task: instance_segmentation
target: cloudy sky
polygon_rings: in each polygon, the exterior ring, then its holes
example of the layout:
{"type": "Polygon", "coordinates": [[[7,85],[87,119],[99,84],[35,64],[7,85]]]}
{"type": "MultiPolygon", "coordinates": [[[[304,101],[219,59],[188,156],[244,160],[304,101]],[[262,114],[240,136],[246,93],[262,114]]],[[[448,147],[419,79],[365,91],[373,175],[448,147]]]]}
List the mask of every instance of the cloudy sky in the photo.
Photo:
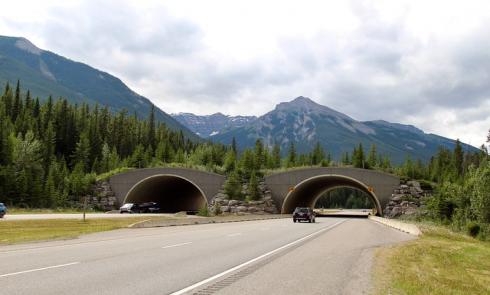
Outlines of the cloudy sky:
{"type": "Polygon", "coordinates": [[[24,36],[40,47],[90,65],[119,77],[135,91],[149,98],[166,112],[193,112],[201,115],[219,112],[234,115],[261,115],[272,109],[275,104],[303,95],[360,120],[380,119],[414,125],[426,131],[461,140],[476,146],[484,143],[490,124],[490,1],[415,1],[306,1],[215,1],[211,0],[141,1],[16,1],[3,2],[0,14],[0,35],[24,36]]]}

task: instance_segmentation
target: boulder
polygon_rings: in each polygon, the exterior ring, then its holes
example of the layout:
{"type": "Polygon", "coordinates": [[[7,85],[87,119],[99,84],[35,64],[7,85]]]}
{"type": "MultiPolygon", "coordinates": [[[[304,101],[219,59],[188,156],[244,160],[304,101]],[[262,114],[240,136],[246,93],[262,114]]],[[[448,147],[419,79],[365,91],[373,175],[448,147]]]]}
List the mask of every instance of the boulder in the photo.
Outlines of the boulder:
{"type": "Polygon", "coordinates": [[[236,212],[245,212],[247,211],[247,207],[245,206],[239,206],[237,207],[236,208],[236,212]]]}
{"type": "Polygon", "coordinates": [[[228,205],[229,206],[235,206],[239,204],[239,201],[237,200],[229,200],[228,205]]]}

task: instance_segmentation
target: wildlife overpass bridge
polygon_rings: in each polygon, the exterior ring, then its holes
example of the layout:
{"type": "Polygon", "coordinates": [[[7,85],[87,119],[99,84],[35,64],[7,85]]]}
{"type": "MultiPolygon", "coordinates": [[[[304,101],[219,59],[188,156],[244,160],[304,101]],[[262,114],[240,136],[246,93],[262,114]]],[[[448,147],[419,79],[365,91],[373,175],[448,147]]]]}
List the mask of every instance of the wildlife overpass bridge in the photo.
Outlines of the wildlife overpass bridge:
{"type": "MultiPolygon", "coordinates": [[[[149,168],[147,169],[137,169],[112,176],[109,181],[119,204],[127,203],[158,202],[163,212],[196,211],[211,203],[216,194],[221,190],[226,178],[222,175],[186,168],[149,168]]],[[[353,168],[324,167],[326,168],[302,168],[274,174],[265,177],[265,182],[271,193],[276,206],[281,213],[290,213],[298,206],[313,207],[320,196],[329,191],[337,188],[346,187],[357,189],[367,194],[372,201],[376,209],[377,215],[382,215],[382,208],[386,207],[394,190],[399,184],[399,178],[393,175],[377,171],[353,168]]]]}

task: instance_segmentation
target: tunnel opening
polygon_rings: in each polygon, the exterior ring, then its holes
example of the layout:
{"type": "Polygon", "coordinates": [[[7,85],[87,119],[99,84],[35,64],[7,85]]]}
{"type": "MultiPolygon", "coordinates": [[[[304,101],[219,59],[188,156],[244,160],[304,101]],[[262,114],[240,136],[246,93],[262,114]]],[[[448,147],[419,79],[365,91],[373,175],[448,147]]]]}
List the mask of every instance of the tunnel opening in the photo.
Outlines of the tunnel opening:
{"type": "MultiPolygon", "coordinates": [[[[292,213],[296,207],[309,207],[313,209],[318,202],[321,205],[323,201],[322,197],[338,190],[338,189],[342,189],[346,192],[354,190],[367,197],[372,204],[373,210],[369,213],[381,216],[382,214],[381,204],[376,196],[373,188],[355,179],[346,176],[336,175],[320,175],[306,179],[290,189],[283,203],[281,212],[285,214],[292,213]]],[[[365,210],[370,208],[361,208],[365,210]]]]}
{"type": "Polygon", "coordinates": [[[148,202],[154,202],[158,203],[161,213],[174,213],[184,211],[191,213],[195,213],[200,209],[207,206],[207,200],[203,191],[195,184],[191,181],[180,176],[164,174],[152,176],[142,180],[132,187],[125,197],[124,203],[135,203],[140,204],[148,202]]]}
{"type": "Polygon", "coordinates": [[[320,195],[317,199],[314,205],[315,210],[319,216],[329,216],[338,214],[356,216],[356,215],[367,216],[367,214],[375,212],[375,204],[368,194],[358,189],[350,187],[337,187],[328,190],[320,195]]]}

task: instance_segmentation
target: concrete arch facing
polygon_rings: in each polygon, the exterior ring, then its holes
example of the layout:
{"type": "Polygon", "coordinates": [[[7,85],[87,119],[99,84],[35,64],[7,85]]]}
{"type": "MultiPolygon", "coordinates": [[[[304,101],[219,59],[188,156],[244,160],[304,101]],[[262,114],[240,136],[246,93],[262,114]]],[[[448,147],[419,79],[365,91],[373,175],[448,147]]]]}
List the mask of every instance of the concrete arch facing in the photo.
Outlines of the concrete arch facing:
{"type": "Polygon", "coordinates": [[[301,199],[296,199],[301,193],[310,195],[307,198],[299,203],[305,206],[313,206],[315,200],[321,193],[326,191],[330,188],[341,186],[342,187],[352,187],[368,193],[374,201],[378,215],[383,215],[382,209],[387,205],[394,190],[399,186],[400,180],[397,176],[373,170],[345,167],[316,167],[312,168],[300,168],[269,175],[265,177],[265,183],[270,190],[274,201],[278,206],[282,213],[288,212],[295,202],[301,199]],[[329,174],[330,178],[323,178],[329,174]]]}
{"type": "Polygon", "coordinates": [[[133,203],[156,202],[160,205],[161,211],[165,213],[173,213],[181,211],[196,211],[208,205],[207,196],[200,187],[190,180],[182,176],[173,174],[156,174],[143,179],[138,182],[129,190],[124,199],[124,203],[133,203]]]}
{"type": "Polygon", "coordinates": [[[116,199],[117,205],[121,205],[127,202],[132,202],[139,203],[151,201],[158,202],[163,210],[168,212],[189,211],[195,211],[210,203],[215,195],[220,191],[225,180],[224,176],[213,173],[186,168],[161,167],[163,168],[156,168],[134,169],[123,173],[117,174],[109,178],[109,182],[116,199]]]}
{"type": "Polygon", "coordinates": [[[286,196],[282,205],[281,212],[282,214],[292,213],[296,207],[309,207],[313,208],[319,197],[326,192],[336,188],[347,187],[359,190],[367,194],[372,201],[376,209],[376,215],[382,215],[382,208],[379,200],[372,188],[358,180],[348,176],[335,174],[323,174],[310,177],[302,181],[290,189],[286,196]]]}

